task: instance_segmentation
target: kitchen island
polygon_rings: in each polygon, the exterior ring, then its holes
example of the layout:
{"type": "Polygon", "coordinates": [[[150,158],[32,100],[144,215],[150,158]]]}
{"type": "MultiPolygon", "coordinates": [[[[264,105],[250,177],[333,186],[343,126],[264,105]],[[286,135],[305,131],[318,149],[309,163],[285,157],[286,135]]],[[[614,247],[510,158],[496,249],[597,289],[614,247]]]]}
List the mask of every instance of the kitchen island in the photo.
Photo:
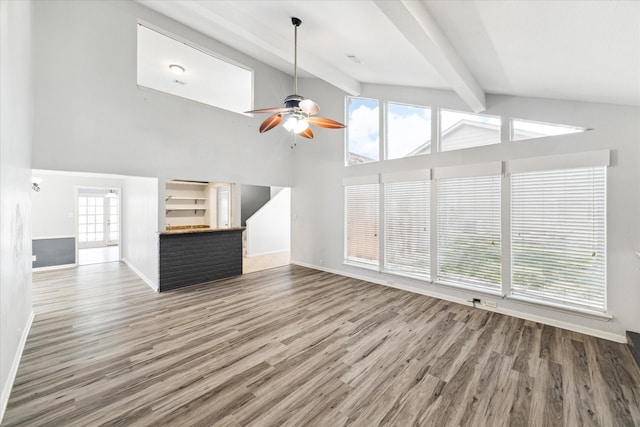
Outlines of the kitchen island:
{"type": "Polygon", "coordinates": [[[242,275],[242,234],[244,227],[217,229],[201,226],[187,226],[185,227],[172,227],[164,232],[160,232],[160,258],[159,291],[161,292],[186,286],[204,283],[225,278],[242,275]]]}

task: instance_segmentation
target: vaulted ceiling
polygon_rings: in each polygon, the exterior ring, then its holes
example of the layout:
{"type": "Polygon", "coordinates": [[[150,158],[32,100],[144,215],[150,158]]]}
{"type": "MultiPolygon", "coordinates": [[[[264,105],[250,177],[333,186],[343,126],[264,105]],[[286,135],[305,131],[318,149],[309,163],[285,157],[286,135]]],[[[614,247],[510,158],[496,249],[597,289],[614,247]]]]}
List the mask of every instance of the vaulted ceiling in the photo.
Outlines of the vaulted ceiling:
{"type": "Polygon", "coordinates": [[[640,106],[640,1],[563,1],[513,1],[341,0],[269,1],[137,0],[149,7],[286,73],[293,74],[293,29],[290,19],[294,15],[303,21],[298,34],[299,49],[298,62],[301,75],[317,77],[353,95],[360,93],[362,83],[373,83],[454,90],[475,112],[485,109],[485,94],[500,94],[608,103],[640,106]],[[348,55],[355,55],[362,63],[355,63],[348,55]]]}

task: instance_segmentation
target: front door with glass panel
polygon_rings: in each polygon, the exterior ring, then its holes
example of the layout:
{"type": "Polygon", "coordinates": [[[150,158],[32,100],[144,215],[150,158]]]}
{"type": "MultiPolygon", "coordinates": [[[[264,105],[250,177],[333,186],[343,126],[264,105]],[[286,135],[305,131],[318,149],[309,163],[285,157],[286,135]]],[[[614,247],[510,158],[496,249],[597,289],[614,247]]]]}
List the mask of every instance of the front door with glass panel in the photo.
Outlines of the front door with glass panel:
{"type": "Polygon", "coordinates": [[[105,197],[105,193],[90,193],[80,192],[78,196],[78,247],[81,248],[103,247],[109,245],[117,245],[119,241],[119,212],[118,197],[113,193],[116,197],[105,197]]]}

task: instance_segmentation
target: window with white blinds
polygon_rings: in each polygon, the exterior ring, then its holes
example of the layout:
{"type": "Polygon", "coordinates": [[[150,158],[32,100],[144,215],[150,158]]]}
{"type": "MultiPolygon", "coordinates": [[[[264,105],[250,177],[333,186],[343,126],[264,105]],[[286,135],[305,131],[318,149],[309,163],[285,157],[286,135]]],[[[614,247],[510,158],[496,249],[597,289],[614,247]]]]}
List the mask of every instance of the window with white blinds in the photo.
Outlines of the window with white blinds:
{"type": "Polygon", "coordinates": [[[587,168],[511,174],[512,270],[512,294],[571,307],[605,312],[606,308],[605,294],[606,256],[605,240],[606,184],[606,167],[587,168]]]}
{"type": "Polygon", "coordinates": [[[500,176],[496,175],[482,176],[444,178],[437,181],[437,224],[438,238],[437,264],[438,280],[442,282],[485,288],[499,291],[501,287],[500,202],[500,176]]]}
{"type": "Polygon", "coordinates": [[[429,278],[430,271],[430,181],[415,181],[411,182],[390,182],[384,184],[384,224],[385,228],[384,267],[385,271],[394,272],[422,278],[429,278]]]}
{"type": "Polygon", "coordinates": [[[347,261],[378,266],[379,252],[379,184],[345,185],[346,235],[346,257],[347,261]]]}

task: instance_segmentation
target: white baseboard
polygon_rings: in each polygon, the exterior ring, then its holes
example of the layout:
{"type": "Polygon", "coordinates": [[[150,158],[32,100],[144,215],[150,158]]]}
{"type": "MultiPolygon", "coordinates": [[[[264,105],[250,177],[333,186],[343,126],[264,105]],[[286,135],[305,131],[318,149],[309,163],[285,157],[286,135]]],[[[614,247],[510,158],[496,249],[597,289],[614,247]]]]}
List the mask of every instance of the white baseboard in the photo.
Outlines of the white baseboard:
{"type": "Polygon", "coordinates": [[[32,268],[32,272],[38,272],[56,270],[72,268],[77,267],[77,264],[63,264],[65,265],[60,265],[48,266],[42,267],[32,268]]]}
{"type": "MultiPolygon", "coordinates": [[[[627,336],[592,328],[577,324],[566,322],[512,309],[500,307],[494,308],[478,305],[477,308],[495,312],[523,319],[580,333],[621,343],[627,343],[627,336]]],[[[453,296],[432,291],[428,289],[421,289],[396,283],[391,284],[383,280],[378,280],[365,276],[306,263],[297,261],[291,260],[292,264],[356,279],[385,286],[403,290],[436,298],[469,306],[474,305],[464,298],[458,298],[453,296]]],[[[514,304],[518,305],[518,301],[510,300],[514,304]]]]}
{"type": "Polygon", "coordinates": [[[122,261],[135,273],[149,286],[156,292],[159,292],[159,288],[145,275],[139,270],[129,261],[125,258],[122,258],[122,261]]]}
{"type": "Polygon", "coordinates": [[[2,393],[0,399],[0,424],[2,421],[4,416],[11,392],[17,373],[26,342],[34,319],[34,313],[32,310],[21,337],[18,348],[14,356],[13,362],[6,382],[3,386],[2,393]]]}

